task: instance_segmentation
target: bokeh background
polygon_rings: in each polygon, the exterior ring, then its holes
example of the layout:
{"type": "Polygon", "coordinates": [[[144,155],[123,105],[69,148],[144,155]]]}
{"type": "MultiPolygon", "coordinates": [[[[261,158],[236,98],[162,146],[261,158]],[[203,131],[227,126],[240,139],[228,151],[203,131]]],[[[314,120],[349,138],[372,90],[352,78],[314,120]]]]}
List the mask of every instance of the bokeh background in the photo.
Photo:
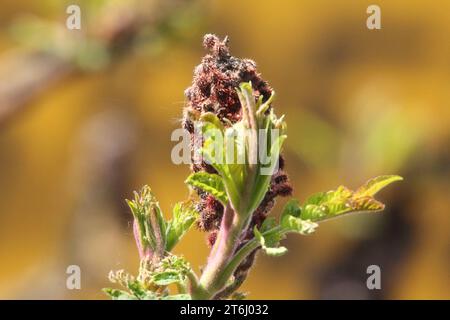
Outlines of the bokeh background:
{"type": "MultiPolygon", "coordinates": [[[[250,292],[250,298],[275,299],[353,298],[364,299],[450,299],[450,40],[450,1],[324,1],[140,0],[120,1],[2,0],[0,16],[0,298],[55,299],[104,299],[101,288],[108,285],[107,274],[113,268],[136,272],[139,264],[130,226],[131,218],[123,200],[145,183],[151,186],[167,214],[174,203],[188,197],[184,180],[190,169],[171,163],[171,131],[179,126],[185,90],[190,84],[194,67],[205,53],[200,43],[205,32],[229,36],[232,55],[255,59],[263,76],[277,90],[276,110],[287,115],[289,137],[285,149],[287,168],[299,199],[343,184],[355,188],[377,174],[401,174],[406,181],[393,185],[378,196],[388,206],[383,214],[353,216],[324,223],[311,237],[291,236],[286,242],[290,253],[277,259],[261,255],[243,290],[250,292]],[[375,2],[382,8],[382,29],[373,31],[366,29],[366,8],[375,2]],[[366,267],[374,263],[382,267],[382,291],[366,289],[366,267]],[[81,5],[82,30],[68,31],[65,27],[67,5],[81,5]],[[82,290],[66,290],[67,265],[80,265],[82,273],[82,290]]],[[[208,251],[203,234],[194,229],[177,248],[197,267],[204,264],[208,251]]]]}

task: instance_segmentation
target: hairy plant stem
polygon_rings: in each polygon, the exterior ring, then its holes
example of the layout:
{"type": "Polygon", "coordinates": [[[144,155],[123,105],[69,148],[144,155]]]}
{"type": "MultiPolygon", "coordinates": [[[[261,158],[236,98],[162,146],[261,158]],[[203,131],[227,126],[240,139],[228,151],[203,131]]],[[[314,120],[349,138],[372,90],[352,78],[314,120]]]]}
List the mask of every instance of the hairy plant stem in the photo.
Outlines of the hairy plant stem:
{"type": "Polygon", "coordinates": [[[186,275],[189,283],[188,291],[192,294],[190,295],[195,295],[199,292],[201,291],[199,285],[199,280],[195,272],[191,269],[189,269],[186,275]]]}
{"type": "Polygon", "coordinates": [[[209,299],[214,296],[214,294],[224,287],[229,278],[223,276],[223,272],[224,268],[232,257],[237,245],[238,241],[237,241],[243,229],[243,220],[235,212],[229,203],[225,208],[218,237],[209,256],[207,264],[200,279],[198,287],[193,291],[193,299],[209,299]]]}
{"type": "MultiPolygon", "coordinates": [[[[216,251],[216,255],[211,255],[208,264],[203,273],[197,288],[191,293],[194,299],[200,299],[204,300],[212,298],[218,292],[225,287],[227,282],[233,274],[236,269],[245,258],[261,245],[256,238],[254,238],[248,242],[234,254],[236,241],[225,243],[229,245],[226,251],[222,251],[222,253],[213,249],[212,253],[216,251]],[[231,251],[231,254],[226,254],[231,251]],[[233,250],[229,250],[231,247],[233,250]]],[[[263,236],[270,236],[271,234],[278,233],[283,236],[288,231],[279,226],[278,226],[263,233],[263,236]]],[[[217,250],[223,247],[219,244],[217,250]]]]}
{"type": "MultiPolygon", "coordinates": [[[[260,246],[260,242],[255,238],[254,238],[249,241],[241,248],[234,255],[230,260],[223,270],[222,275],[224,277],[229,278],[244,259],[257,248],[260,246]]],[[[271,229],[261,234],[265,237],[272,235],[272,234],[279,233],[281,236],[287,233],[287,230],[283,229],[280,225],[276,227],[271,229]]]]}

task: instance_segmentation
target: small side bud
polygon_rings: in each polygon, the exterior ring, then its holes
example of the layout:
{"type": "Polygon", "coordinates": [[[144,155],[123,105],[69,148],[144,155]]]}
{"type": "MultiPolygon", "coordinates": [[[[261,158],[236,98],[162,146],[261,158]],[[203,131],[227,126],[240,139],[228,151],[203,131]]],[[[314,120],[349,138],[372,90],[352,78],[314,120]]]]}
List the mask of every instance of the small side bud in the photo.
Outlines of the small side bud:
{"type": "Polygon", "coordinates": [[[135,192],[135,197],[133,201],[127,200],[127,202],[133,214],[134,218],[133,229],[137,245],[141,259],[146,259],[155,261],[159,261],[164,256],[166,244],[166,238],[165,234],[166,230],[166,223],[162,214],[159,204],[148,186],[144,186],[139,193],[135,192]]]}

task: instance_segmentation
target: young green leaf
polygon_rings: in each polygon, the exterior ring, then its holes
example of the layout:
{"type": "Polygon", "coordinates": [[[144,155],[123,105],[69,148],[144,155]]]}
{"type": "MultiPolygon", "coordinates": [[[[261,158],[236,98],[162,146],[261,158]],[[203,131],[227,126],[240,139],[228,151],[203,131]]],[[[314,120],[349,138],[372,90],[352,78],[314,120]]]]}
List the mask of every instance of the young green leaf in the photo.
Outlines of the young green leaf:
{"type": "Polygon", "coordinates": [[[253,191],[250,199],[248,208],[245,210],[252,213],[259,205],[263,199],[269,187],[270,183],[271,177],[274,172],[275,167],[279,158],[281,147],[287,136],[283,135],[277,138],[271,146],[268,142],[268,147],[270,147],[270,154],[268,157],[271,159],[268,168],[260,164],[258,167],[258,174],[255,182],[253,186],[253,191]],[[261,171],[264,170],[264,172],[261,171]]]}
{"type": "Polygon", "coordinates": [[[244,126],[239,122],[224,131],[216,124],[217,120],[213,116],[201,118],[205,121],[202,126],[202,131],[204,138],[203,146],[201,150],[202,155],[207,163],[213,166],[222,178],[223,184],[229,199],[234,208],[239,208],[240,196],[243,190],[244,184],[245,168],[245,144],[243,141],[245,134],[244,126]]]}
{"type": "Polygon", "coordinates": [[[200,118],[201,121],[211,123],[209,124],[215,125],[213,126],[221,131],[224,131],[224,127],[222,123],[218,117],[214,113],[208,112],[203,114],[202,114],[200,118]]]}
{"type": "Polygon", "coordinates": [[[255,238],[259,241],[260,245],[267,255],[274,256],[280,256],[286,253],[288,249],[282,246],[278,246],[281,239],[281,236],[277,233],[275,233],[270,236],[264,237],[264,235],[258,230],[256,226],[255,226],[253,231],[254,231],[255,238]]]}
{"type": "Polygon", "coordinates": [[[136,239],[138,247],[142,252],[148,252],[161,258],[164,253],[166,244],[166,224],[158,202],[148,186],[144,186],[139,193],[135,192],[134,200],[126,200],[131,210],[135,220],[135,224],[137,228],[136,239]]]}
{"type": "Polygon", "coordinates": [[[289,232],[293,232],[298,233],[305,235],[307,235],[313,233],[317,227],[317,223],[313,222],[309,220],[304,220],[298,217],[297,217],[290,215],[285,215],[282,220],[281,225],[283,228],[289,232]]]}
{"type": "Polygon", "coordinates": [[[242,110],[242,120],[225,129],[221,121],[214,114],[208,113],[201,117],[202,125],[202,131],[204,138],[202,149],[202,153],[207,163],[213,166],[221,177],[224,189],[233,208],[238,212],[246,217],[256,210],[267,192],[273,172],[278,161],[281,148],[286,136],[282,133],[285,125],[282,117],[278,119],[272,111],[268,112],[273,96],[262,104],[262,96],[256,103],[253,93],[252,84],[248,82],[242,82],[236,91],[240,101],[242,110]]]}
{"type": "Polygon", "coordinates": [[[137,280],[132,280],[134,281],[129,281],[127,285],[128,288],[133,295],[139,299],[141,299],[145,297],[147,293],[146,289],[143,287],[142,283],[137,280]]]}
{"type": "Polygon", "coordinates": [[[398,176],[380,176],[369,181],[355,192],[343,186],[338,187],[336,190],[323,193],[318,193],[307,199],[302,208],[300,217],[304,220],[321,221],[345,214],[360,212],[377,212],[384,209],[385,205],[372,197],[381,189],[393,182],[403,180],[398,176]]]}
{"type": "Polygon", "coordinates": [[[166,236],[166,251],[170,252],[190,228],[196,220],[198,216],[198,212],[196,211],[194,206],[192,202],[188,201],[186,202],[180,202],[175,205],[173,209],[173,216],[171,220],[167,223],[166,236]]]}
{"type": "Polygon", "coordinates": [[[165,286],[169,285],[173,283],[179,283],[181,284],[185,282],[187,277],[187,273],[192,271],[187,261],[182,257],[174,255],[169,255],[164,258],[156,268],[152,271],[151,276],[151,282],[156,285],[161,286],[165,286]]]}
{"type": "Polygon", "coordinates": [[[263,233],[269,230],[274,228],[276,225],[277,224],[275,218],[273,217],[267,217],[262,224],[260,229],[259,231],[263,233]]]}
{"type": "Polygon", "coordinates": [[[164,271],[162,272],[154,273],[152,277],[152,282],[157,285],[160,286],[166,286],[173,283],[182,283],[184,280],[184,276],[177,271],[164,271]]]}
{"type": "Polygon", "coordinates": [[[301,208],[297,199],[290,199],[286,204],[283,209],[282,213],[280,217],[280,218],[281,223],[286,217],[291,216],[296,217],[300,217],[301,212],[301,208]]]}
{"type": "Polygon", "coordinates": [[[360,197],[369,196],[373,197],[376,193],[388,185],[394,182],[398,181],[402,181],[404,179],[400,176],[396,175],[382,175],[384,176],[379,176],[370,180],[364,185],[358,189],[355,193],[356,194],[360,197]]]}
{"type": "Polygon", "coordinates": [[[198,188],[212,195],[225,206],[228,201],[227,193],[226,193],[224,184],[222,179],[220,175],[215,174],[211,174],[204,172],[197,172],[192,174],[187,178],[185,182],[193,187],[198,188]]]}
{"type": "Polygon", "coordinates": [[[247,214],[251,214],[259,205],[267,192],[271,179],[278,161],[282,145],[286,138],[282,129],[284,122],[282,118],[278,119],[272,110],[266,114],[272,100],[273,96],[263,104],[261,99],[256,102],[253,93],[252,85],[249,81],[248,83],[241,83],[237,92],[242,107],[244,127],[250,130],[250,134],[247,134],[246,145],[246,150],[248,150],[248,160],[252,159],[257,161],[248,163],[245,185],[249,192],[246,193],[247,198],[243,200],[244,205],[240,210],[247,214]]]}

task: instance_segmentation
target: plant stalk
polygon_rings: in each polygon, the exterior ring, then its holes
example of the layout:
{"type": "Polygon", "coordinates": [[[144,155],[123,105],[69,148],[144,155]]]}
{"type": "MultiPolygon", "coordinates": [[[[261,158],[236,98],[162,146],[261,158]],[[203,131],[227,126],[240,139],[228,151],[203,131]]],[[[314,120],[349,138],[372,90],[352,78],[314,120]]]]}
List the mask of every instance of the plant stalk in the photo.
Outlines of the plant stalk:
{"type": "MultiPolygon", "coordinates": [[[[233,274],[236,269],[245,258],[252,252],[260,246],[259,241],[255,238],[254,238],[248,242],[233,255],[233,253],[227,257],[223,256],[221,267],[207,272],[209,266],[216,266],[216,264],[211,263],[211,265],[209,260],[207,267],[203,273],[197,290],[192,295],[194,299],[204,300],[212,298],[215,294],[225,287],[227,282],[233,274]]],[[[270,236],[271,234],[278,233],[282,236],[288,232],[280,226],[278,226],[263,233],[263,236],[270,236]]]]}
{"type": "Polygon", "coordinates": [[[207,264],[201,276],[197,290],[193,294],[193,299],[209,299],[226,285],[229,277],[224,276],[223,271],[234,254],[243,225],[239,215],[235,213],[230,204],[228,204],[225,208],[218,237],[209,256],[207,264]]]}

